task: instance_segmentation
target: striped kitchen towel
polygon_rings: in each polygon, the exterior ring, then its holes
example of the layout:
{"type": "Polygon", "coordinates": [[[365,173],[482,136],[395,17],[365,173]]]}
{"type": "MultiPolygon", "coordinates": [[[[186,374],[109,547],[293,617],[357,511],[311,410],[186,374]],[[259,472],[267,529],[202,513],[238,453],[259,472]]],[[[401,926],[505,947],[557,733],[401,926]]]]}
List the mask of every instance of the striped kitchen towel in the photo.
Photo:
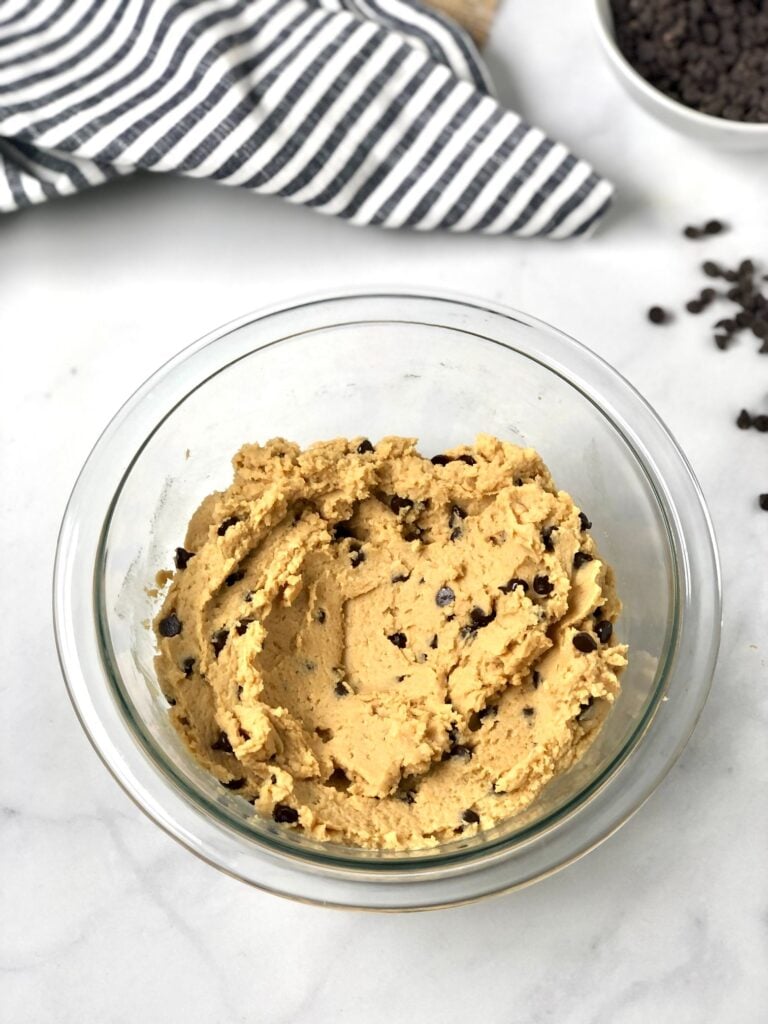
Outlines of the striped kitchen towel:
{"type": "Polygon", "coordinates": [[[0,0],[0,211],[10,211],[82,190],[138,169],[194,176],[279,196],[358,224],[566,238],[587,233],[609,207],[613,187],[594,173],[589,165],[494,100],[487,72],[470,37],[447,18],[412,0],[0,0]]]}

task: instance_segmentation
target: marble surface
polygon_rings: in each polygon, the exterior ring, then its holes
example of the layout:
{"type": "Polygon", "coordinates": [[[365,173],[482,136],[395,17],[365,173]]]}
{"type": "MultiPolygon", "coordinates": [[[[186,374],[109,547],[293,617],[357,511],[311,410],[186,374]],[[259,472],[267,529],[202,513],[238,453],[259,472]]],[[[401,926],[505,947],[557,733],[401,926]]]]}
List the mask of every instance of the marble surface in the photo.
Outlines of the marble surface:
{"type": "Polygon", "coordinates": [[[768,412],[768,357],[757,358],[754,338],[719,354],[694,316],[661,331],[645,323],[642,311],[653,302],[676,304],[699,284],[699,259],[768,255],[768,158],[707,152],[659,127],[624,97],[599,53],[585,0],[506,0],[488,49],[501,96],[578,150],[618,184],[618,206],[598,237],[578,244],[399,234],[353,229],[289,206],[201,183],[144,178],[0,221],[0,374],[2,578],[0,948],[2,1022],[313,1022],[564,1022],[620,1024],[764,1021],[768,1003],[767,744],[768,515],[757,508],[756,493],[768,490],[768,436],[738,432],[732,422],[742,404],[768,412]],[[49,586],[57,528],[71,484],[94,439],[118,405],[153,369],[193,338],[244,311],[318,289],[396,283],[459,290],[520,307],[568,330],[617,366],[653,403],[683,445],[705,490],[717,529],[724,571],[725,613],[722,650],[710,700],[689,746],[657,794],[618,834],[576,865],[520,893],[473,907],[422,915],[372,916],[302,907],[249,889],[199,862],[146,820],[109,778],[81,732],[66,696],[53,647],[49,586]],[[700,246],[680,238],[681,225],[714,216],[733,223],[734,232],[700,246]]]}

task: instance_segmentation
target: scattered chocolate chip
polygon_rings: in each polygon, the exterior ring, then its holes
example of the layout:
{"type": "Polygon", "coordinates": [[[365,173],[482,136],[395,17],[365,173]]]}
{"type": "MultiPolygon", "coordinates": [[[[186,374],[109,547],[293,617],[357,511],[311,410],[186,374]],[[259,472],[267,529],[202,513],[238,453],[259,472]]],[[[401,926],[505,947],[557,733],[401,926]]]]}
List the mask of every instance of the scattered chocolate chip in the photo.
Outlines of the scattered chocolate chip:
{"type": "Polygon", "coordinates": [[[241,580],[245,577],[245,570],[239,570],[233,573],[232,573],[225,578],[225,583],[227,587],[231,587],[241,580]]]}
{"type": "Polygon", "coordinates": [[[234,779],[220,783],[225,787],[231,790],[238,790],[242,788],[246,785],[246,781],[243,777],[238,779],[234,779]]]}
{"type": "Polygon", "coordinates": [[[648,311],[647,316],[651,323],[658,325],[666,323],[670,318],[668,312],[663,308],[659,306],[652,306],[648,311]]]}
{"type": "Polygon", "coordinates": [[[752,260],[746,259],[741,262],[738,268],[738,275],[741,277],[751,277],[754,273],[755,268],[752,260]]]}
{"type": "Polygon", "coordinates": [[[413,500],[407,497],[402,497],[396,494],[390,498],[389,505],[394,514],[399,514],[399,512],[412,508],[414,504],[413,500]]]}
{"type": "Polygon", "coordinates": [[[541,680],[540,674],[538,670],[533,670],[532,675],[532,684],[534,689],[537,689],[539,687],[541,680]]]}
{"type": "Polygon", "coordinates": [[[528,591],[529,587],[528,583],[524,580],[520,578],[511,578],[506,584],[499,587],[498,589],[503,593],[507,594],[512,592],[517,589],[521,589],[524,593],[528,591]]]}
{"type": "Polygon", "coordinates": [[[450,513],[450,518],[462,520],[466,518],[467,512],[458,505],[454,504],[451,508],[450,513]]]}
{"type": "Polygon", "coordinates": [[[219,526],[217,532],[219,536],[223,536],[229,529],[240,521],[237,516],[231,516],[224,519],[219,526]]]}
{"type": "Polygon", "coordinates": [[[742,409],[737,418],[736,421],[737,426],[741,429],[748,429],[752,424],[752,418],[746,409],[742,409]]]}
{"type": "Polygon", "coordinates": [[[436,593],[435,601],[438,607],[445,607],[451,604],[455,601],[455,594],[452,588],[443,585],[436,593]]]}
{"type": "Polygon", "coordinates": [[[327,616],[325,610],[321,608],[318,608],[315,613],[315,621],[319,624],[323,625],[326,621],[327,616]]]}
{"type": "Polygon", "coordinates": [[[725,318],[716,322],[714,326],[723,330],[729,333],[733,333],[737,329],[737,325],[735,319],[725,318]]]}
{"type": "Polygon", "coordinates": [[[215,657],[218,658],[226,643],[230,632],[224,628],[215,631],[211,638],[211,641],[215,657]]]}
{"type": "Polygon", "coordinates": [[[395,677],[397,683],[401,683],[402,682],[406,679],[406,675],[399,675],[395,677]]]}
{"type": "Polygon", "coordinates": [[[582,531],[586,531],[592,528],[592,522],[588,518],[583,511],[579,513],[579,517],[580,527],[582,531]]]}
{"type": "Polygon", "coordinates": [[[613,632],[613,626],[609,619],[603,619],[595,625],[595,632],[600,642],[604,644],[610,640],[613,632]]]}
{"type": "Polygon", "coordinates": [[[514,481],[514,486],[519,487],[523,485],[523,479],[521,478],[515,478],[514,481]]]}
{"type": "Polygon", "coordinates": [[[704,308],[704,304],[699,300],[691,300],[687,302],[685,307],[688,312],[692,314],[698,314],[702,312],[704,308]]]}
{"type": "Polygon", "coordinates": [[[346,520],[335,523],[332,529],[332,536],[334,541],[339,541],[345,539],[355,539],[350,520],[346,520]]]}
{"type": "Polygon", "coordinates": [[[759,495],[758,500],[759,506],[763,511],[768,511],[768,493],[764,493],[759,495]]]}
{"type": "Polygon", "coordinates": [[[367,558],[360,545],[350,546],[350,562],[352,569],[357,567],[367,558]]]}
{"type": "Polygon", "coordinates": [[[183,673],[186,678],[190,677],[194,668],[195,663],[195,659],[191,657],[182,660],[181,666],[183,673]]]}
{"type": "Polygon", "coordinates": [[[535,709],[530,706],[525,706],[522,710],[523,715],[526,717],[531,717],[535,715],[535,709]]]}
{"type": "Polygon", "coordinates": [[[478,824],[480,821],[480,817],[478,813],[472,809],[466,809],[462,814],[462,818],[465,823],[470,824],[478,824]]]}
{"type": "Polygon", "coordinates": [[[493,608],[486,614],[482,608],[475,606],[470,610],[470,620],[472,629],[477,630],[485,627],[495,620],[497,611],[493,608]]]}
{"type": "Polygon", "coordinates": [[[547,575],[538,575],[534,578],[532,586],[535,593],[541,596],[548,596],[554,591],[554,584],[551,583],[547,575]]]}
{"type": "Polygon", "coordinates": [[[683,230],[684,236],[689,239],[700,239],[704,233],[700,229],[693,226],[686,226],[683,230]]]}
{"type": "Polygon", "coordinates": [[[402,649],[406,647],[407,643],[407,638],[405,634],[401,632],[395,632],[387,637],[392,644],[398,648],[402,649]]]}
{"type": "Polygon", "coordinates": [[[768,432],[768,415],[762,414],[754,417],[752,422],[755,429],[756,429],[760,432],[768,432]]]}
{"type": "Polygon", "coordinates": [[[175,613],[176,612],[172,612],[158,623],[158,630],[161,636],[167,638],[171,638],[180,635],[182,631],[182,624],[175,613]]]}
{"type": "Polygon", "coordinates": [[[449,540],[453,542],[461,538],[463,534],[463,530],[457,526],[452,529],[449,536],[449,540]]]}
{"type": "Polygon", "coordinates": [[[476,459],[471,455],[467,454],[463,454],[456,457],[456,461],[460,461],[470,466],[474,466],[476,463],[476,459]]]}
{"type": "Polygon", "coordinates": [[[699,300],[703,303],[710,304],[716,297],[716,290],[710,287],[705,287],[707,288],[702,289],[700,293],[699,300]]]}
{"type": "Polygon", "coordinates": [[[579,569],[584,564],[593,560],[593,556],[586,552],[578,551],[574,554],[573,565],[575,569],[579,569]]]}
{"type": "Polygon", "coordinates": [[[222,731],[219,736],[211,745],[211,749],[229,754],[233,754],[233,749],[227,735],[222,731]]]}
{"type": "Polygon", "coordinates": [[[715,278],[722,276],[722,268],[715,262],[710,260],[704,262],[702,265],[702,269],[705,274],[710,277],[715,278]]]}
{"type": "Polygon", "coordinates": [[[449,456],[441,454],[440,455],[436,455],[431,458],[431,463],[435,465],[444,466],[450,463],[452,460],[449,456]]]}
{"type": "Polygon", "coordinates": [[[352,692],[350,688],[344,680],[340,680],[335,683],[334,691],[338,697],[344,697],[348,695],[352,692]]]}
{"type": "Polygon", "coordinates": [[[727,349],[730,339],[730,335],[715,335],[714,338],[715,343],[719,350],[723,350],[727,349]]]}
{"type": "Polygon", "coordinates": [[[554,543],[552,537],[553,533],[559,528],[555,525],[544,527],[541,531],[541,540],[545,551],[550,552],[554,552],[554,543]]]}
{"type": "Polygon", "coordinates": [[[175,551],[174,560],[174,565],[177,570],[182,570],[186,568],[190,559],[193,558],[195,553],[187,550],[181,547],[177,547],[175,551]]]}
{"type": "Polygon", "coordinates": [[[432,638],[429,645],[431,649],[437,649],[438,645],[438,637],[436,633],[432,638]]]}
{"type": "Polygon", "coordinates": [[[282,824],[294,824],[298,822],[299,818],[299,814],[296,809],[286,804],[278,803],[274,806],[272,815],[274,822],[282,824]]]}
{"type": "Polygon", "coordinates": [[[412,524],[402,531],[402,538],[407,542],[419,540],[422,538],[424,531],[419,527],[412,524]]]}
{"type": "Polygon", "coordinates": [[[593,613],[593,617],[597,620],[601,619],[604,614],[604,610],[602,606],[596,607],[593,613]]]}
{"type": "Polygon", "coordinates": [[[408,581],[411,574],[407,573],[408,574],[396,574],[391,577],[391,582],[394,584],[408,581]]]}
{"type": "Polygon", "coordinates": [[[573,645],[580,653],[591,653],[597,649],[597,645],[594,639],[589,633],[583,632],[579,632],[573,636],[573,645]]]}
{"type": "Polygon", "coordinates": [[[374,447],[369,439],[365,439],[357,446],[357,454],[363,454],[370,453],[374,451],[374,447]]]}
{"type": "Polygon", "coordinates": [[[450,758],[459,758],[463,760],[470,760],[472,756],[472,748],[462,744],[454,744],[447,753],[450,758]]]}
{"type": "Polygon", "coordinates": [[[238,621],[236,628],[236,634],[239,636],[243,636],[247,631],[249,625],[256,620],[250,617],[246,617],[238,621]]]}
{"type": "Polygon", "coordinates": [[[703,229],[706,234],[711,235],[718,234],[724,231],[725,227],[724,223],[717,219],[713,219],[706,222],[703,229]]]}
{"type": "Polygon", "coordinates": [[[166,696],[165,698],[169,706],[174,707],[172,706],[176,706],[176,700],[172,697],[166,696]]]}

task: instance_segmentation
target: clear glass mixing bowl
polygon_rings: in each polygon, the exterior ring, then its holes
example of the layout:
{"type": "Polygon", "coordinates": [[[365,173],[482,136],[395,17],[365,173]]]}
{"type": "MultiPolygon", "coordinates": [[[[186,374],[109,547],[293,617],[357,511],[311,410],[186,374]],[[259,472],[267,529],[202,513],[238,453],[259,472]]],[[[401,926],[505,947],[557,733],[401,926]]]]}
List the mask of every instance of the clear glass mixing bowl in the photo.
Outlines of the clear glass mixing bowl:
{"type": "Polygon", "coordinates": [[[447,906],[523,886],[576,859],[618,828],[654,790],[681,751],[705,702],[721,630],[719,572],[712,528],[699,488],[682,454],[651,408],[615,371],[574,340],[522,313],[458,298],[394,293],[323,298],[239,319],[193,344],[159,370],[119,411],[97,443],[76,484],[62,524],[54,580],[55,627],[62,667],[77,714],[103,762],[138,805],[160,826],[207,862],[267,891],[327,905],[392,910],[447,906]],[[340,436],[414,435],[427,456],[473,438],[481,431],[539,449],[557,481],[588,512],[599,549],[614,567],[624,607],[617,635],[631,647],[621,695],[594,745],[573,769],[553,782],[527,811],[491,830],[429,850],[406,852],[370,851],[314,842],[253,815],[251,804],[220,786],[192,760],[172,728],[153,670],[154,638],[148,626],[159,600],[148,593],[157,569],[169,566],[191,515],[204,495],[229,484],[231,455],[245,442],[281,436],[303,443],[340,436]]]}

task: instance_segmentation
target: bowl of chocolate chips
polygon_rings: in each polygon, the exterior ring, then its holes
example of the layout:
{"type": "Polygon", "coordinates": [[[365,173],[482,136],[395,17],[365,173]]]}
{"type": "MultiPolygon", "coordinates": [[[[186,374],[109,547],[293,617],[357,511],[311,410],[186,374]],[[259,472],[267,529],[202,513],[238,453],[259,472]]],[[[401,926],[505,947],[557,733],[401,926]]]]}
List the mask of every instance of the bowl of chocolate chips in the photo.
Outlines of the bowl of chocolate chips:
{"type": "Polygon", "coordinates": [[[746,151],[768,151],[768,5],[761,0],[593,0],[597,30],[608,62],[624,88],[647,112],[672,129],[713,146],[746,151]]]}

